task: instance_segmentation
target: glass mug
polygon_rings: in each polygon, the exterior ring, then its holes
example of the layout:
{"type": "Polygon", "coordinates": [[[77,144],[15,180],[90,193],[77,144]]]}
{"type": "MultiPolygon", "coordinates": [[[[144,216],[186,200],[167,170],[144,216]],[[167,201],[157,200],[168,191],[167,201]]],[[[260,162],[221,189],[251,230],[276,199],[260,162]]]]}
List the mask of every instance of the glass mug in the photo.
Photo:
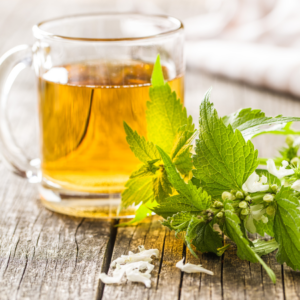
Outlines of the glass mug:
{"type": "Polygon", "coordinates": [[[146,103],[149,99],[149,87],[154,62],[159,53],[165,78],[183,102],[184,91],[183,24],[177,19],[166,16],[131,14],[92,14],[63,17],[40,23],[32,28],[36,41],[34,46],[23,45],[13,48],[0,59],[0,93],[1,98],[0,123],[0,150],[3,158],[10,166],[14,173],[26,178],[31,182],[38,183],[40,198],[45,207],[56,212],[83,217],[109,218],[134,216],[135,208],[131,207],[125,210],[120,210],[121,194],[132,171],[137,169],[139,162],[127,145],[123,122],[125,121],[141,135],[147,136],[147,131],[145,117],[146,103]],[[38,91],[40,154],[40,159],[28,160],[16,144],[10,132],[6,116],[6,104],[9,91],[14,79],[21,70],[32,65],[38,80],[38,91]]]}

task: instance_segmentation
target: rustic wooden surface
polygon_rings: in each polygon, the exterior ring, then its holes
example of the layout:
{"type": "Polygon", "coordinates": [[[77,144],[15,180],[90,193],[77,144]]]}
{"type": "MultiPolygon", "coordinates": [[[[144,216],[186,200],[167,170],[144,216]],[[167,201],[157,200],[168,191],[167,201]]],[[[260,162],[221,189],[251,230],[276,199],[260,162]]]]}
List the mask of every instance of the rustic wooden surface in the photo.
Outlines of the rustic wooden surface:
{"type": "MultiPolygon", "coordinates": [[[[49,211],[42,207],[37,198],[36,188],[25,181],[10,174],[2,163],[0,165],[0,299],[106,299],[168,299],[172,300],[215,299],[256,299],[289,300],[300,299],[300,273],[278,264],[274,253],[264,257],[265,262],[273,269],[277,277],[277,284],[273,285],[260,265],[239,260],[236,255],[236,249],[233,245],[221,258],[211,254],[200,254],[198,259],[194,258],[179,239],[161,225],[156,217],[136,226],[115,229],[113,221],[106,221],[67,217],[49,211]],[[161,254],[159,259],[155,260],[155,268],[152,274],[152,288],[148,289],[137,283],[130,283],[119,286],[105,286],[97,280],[100,273],[108,271],[110,260],[134,250],[142,243],[147,248],[158,248],[161,254]],[[183,256],[190,263],[200,263],[206,268],[215,272],[214,276],[203,274],[183,274],[174,266],[183,256]]],[[[279,114],[300,116],[300,100],[247,86],[247,85],[213,77],[194,70],[188,70],[186,77],[186,107],[196,120],[199,104],[206,89],[213,85],[212,99],[221,116],[243,107],[251,107],[263,109],[269,116],[279,114]]],[[[31,26],[41,20],[65,14],[94,11],[112,10],[117,1],[69,0],[0,0],[0,54],[20,43],[32,43],[31,26]]],[[[27,69],[18,78],[11,93],[9,115],[16,139],[30,156],[37,154],[36,129],[36,100],[33,71],[27,69]]],[[[193,0],[172,2],[167,0],[163,6],[166,12],[182,17],[186,14],[196,13],[193,0]]],[[[274,145],[279,148],[283,139],[279,137],[259,137],[254,141],[262,156],[275,155],[274,145]]]]}

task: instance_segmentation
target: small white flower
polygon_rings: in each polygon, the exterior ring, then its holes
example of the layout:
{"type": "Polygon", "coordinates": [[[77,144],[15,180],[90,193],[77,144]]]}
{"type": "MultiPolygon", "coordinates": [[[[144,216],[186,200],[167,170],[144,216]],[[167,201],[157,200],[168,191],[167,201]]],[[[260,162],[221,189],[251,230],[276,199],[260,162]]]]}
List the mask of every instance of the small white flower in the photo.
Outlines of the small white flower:
{"type": "Polygon", "coordinates": [[[263,175],[262,175],[259,182],[263,183],[261,184],[266,184],[267,182],[267,177],[263,175]]]}
{"type": "Polygon", "coordinates": [[[99,278],[103,283],[108,284],[121,284],[122,276],[120,277],[111,277],[104,273],[101,273],[99,277],[99,278]]]}
{"type": "Polygon", "coordinates": [[[254,205],[250,207],[250,212],[252,217],[257,221],[261,220],[262,215],[265,214],[266,210],[267,209],[265,209],[263,204],[256,204],[258,205],[254,205]]]}
{"type": "Polygon", "coordinates": [[[177,269],[178,268],[182,271],[186,273],[198,273],[200,272],[205,273],[210,275],[214,275],[214,273],[213,272],[208,270],[204,268],[200,265],[197,265],[188,263],[184,265],[183,262],[184,262],[184,258],[176,264],[177,269]]]}
{"type": "Polygon", "coordinates": [[[151,275],[148,273],[141,273],[139,269],[129,269],[126,273],[127,278],[129,281],[136,282],[140,282],[144,283],[147,288],[150,288],[151,286],[151,279],[150,281],[151,275]]]}
{"type": "Polygon", "coordinates": [[[279,179],[281,179],[286,176],[288,176],[294,174],[294,170],[290,169],[286,169],[286,168],[289,164],[286,160],[282,161],[282,166],[281,168],[280,166],[278,171],[277,168],[276,168],[274,160],[270,159],[267,162],[267,169],[269,173],[275,176],[279,179]]]}
{"type": "Polygon", "coordinates": [[[159,255],[159,250],[157,249],[150,249],[148,250],[140,250],[140,252],[135,254],[132,252],[130,250],[128,255],[122,255],[111,263],[111,264],[112,267],[116,266],[117,262],[119,264],[126,264],[135,262],[140,261],[152,262],[152,258],[150,257],[155,256],[157,259],[159,255]]]}
{"type": "Polygon", "coordinates": [[[261,220],[264,224],[268,223],[268,217],[264,215],[261,216],[261,220]]]}
{"type": "Polygon", "coordinates": [[[123,255],[111,263],[111,267],[115,267],[112,278],[104,273],[101,273],[99,278],[106,284],[118,284],[122,283],[122,279],[125,273],[128,280],[135,282],[140,282],[144,283],[146,287],[151,288],[151,276],[150,274],[155,266],[149,263],[152,261],[152,256],[159,257],[159,250],[155,249],[145,250],[145,246],[139,246],[138,248],[140,252],[135,254],[133,252],[129,251],[128,255],[123,255]],[[143,273],[141,272],[143,269],[143,273]]]}
{"type": "Polygon", "coordinates": [[[298,180],[294,182],[291,187],[293,189],[300,192],[300,180],[298,180]]]}
{"type": "Polygon", "coordinates": [[[249,215],[246,220],[245,222],[245,226],[247,230],[251,233],[256,233],[256,226],[254,225],[253,216],[251,215],[249,215]]]}
{"type": "Polygon", "coordinates": [[[263,201],[268,202],[272,202],[274,199],[274,195],[270,194],[266,194],[265,196],[264,194],[263,201]]]}
{"type": "Polygon", "coordinates": [[[259,192],[267,191],[269,189],[269,185],[264,185],[264,183],[267,183],[267,178],[264,176],[261,177],[261,180],[259,177],[254,171],[248,178],[244,184],[243,183],[242,189],[246,192],[252,193],[259,192]]]}

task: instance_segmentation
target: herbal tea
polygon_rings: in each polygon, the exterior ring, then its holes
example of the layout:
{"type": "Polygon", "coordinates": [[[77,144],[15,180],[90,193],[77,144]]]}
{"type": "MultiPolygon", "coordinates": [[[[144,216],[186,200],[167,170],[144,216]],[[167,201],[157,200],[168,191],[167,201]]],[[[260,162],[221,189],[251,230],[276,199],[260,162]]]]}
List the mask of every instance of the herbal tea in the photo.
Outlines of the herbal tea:
{"type": "MultiPolygon", "coordinates": [[[[153,65],[137,61],[116,63],[106,63],[94,62],[68,65],[54,68],[47,72],[39,81],[39,103],[41,130],[42,168],[43,176],[50,181],[59,185],[63,188],[79,191],[99,193],[121,193],[131,172],[137,168],[139,162],[131,151],[126,141],[123,125],[123,120],[141,135],[147,136],[145,112],[146,108],[146,103],[149,99],[149,88],[153,65]],[[59,78],[60,83],[55,82],[59,78]]],[[[168,82],[179,98],[183,100],[183,77],[178,77],[168,82]]],[[[165,66],[164,71],[165,79],[170,78],[169,70],[165,66]]]]}

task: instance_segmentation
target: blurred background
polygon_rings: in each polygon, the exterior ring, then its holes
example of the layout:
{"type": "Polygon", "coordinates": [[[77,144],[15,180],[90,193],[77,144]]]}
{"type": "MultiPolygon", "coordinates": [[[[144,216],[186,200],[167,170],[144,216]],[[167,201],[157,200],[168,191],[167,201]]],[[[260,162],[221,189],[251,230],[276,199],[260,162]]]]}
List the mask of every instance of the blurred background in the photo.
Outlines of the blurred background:
{"type": "MultiPolygon", "coordinates": [[[[198,119],[198,106],[201,101],[203,94],[210,86],[214,86],[212,98],[221,115],[230,113],[240,108],[251,106],[262,109],[269,115],[274,116],[283,113],[287,115],[300,116],[298,101],[300,93],[300,0],[295,0],[158,0],[0,0],[0,54],[19,44],[26,43],[34,43],[31,31],[32,26],[40,21],[65,15],[93,12],[136,12],[172,15],[182,20],[185,26],[186,38],[186,107],[196,120],[198,119]]],[[[36,110],[34,79],[33,71],[25,70],[14,85],[11,95],[11,107],[17,103],[34,114],[36,110]]],[[[275,155],[274,145],[281,145],[280,139],[271,145],[262,141],[268,141],[268,137],[257,138],[257,144],[262,156],[275,155]]],[[[10,115],[17,137],[26,133],[22,132],[22,122],[35,122],[17,114],[11,108],[10,115]]],[[[33,138],[28,138],[28,142],[24,145],[29,152],[35,152],[33,138]]]]}

